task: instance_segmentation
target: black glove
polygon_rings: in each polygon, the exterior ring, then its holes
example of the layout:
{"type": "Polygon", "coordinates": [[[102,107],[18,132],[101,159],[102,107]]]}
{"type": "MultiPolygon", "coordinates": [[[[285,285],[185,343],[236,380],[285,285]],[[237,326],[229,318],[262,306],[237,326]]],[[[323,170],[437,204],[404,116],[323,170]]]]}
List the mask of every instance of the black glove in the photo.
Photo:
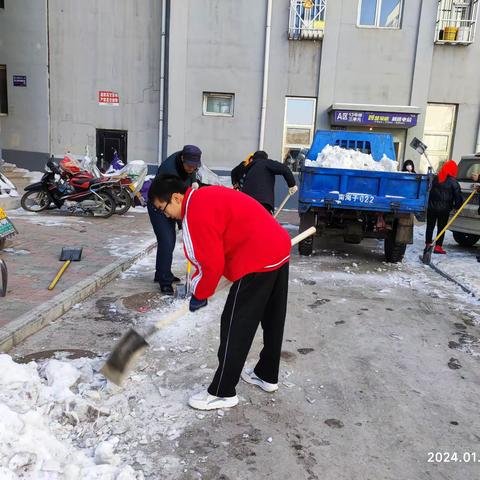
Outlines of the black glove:
{"type": "Polygon", "coordinates": [[[189,305],[189,309],[192,313],[204,307],[208,304],[208,300],[207,299],[201,300],[197,299],[196,297],[192,295],[189,305]]]}

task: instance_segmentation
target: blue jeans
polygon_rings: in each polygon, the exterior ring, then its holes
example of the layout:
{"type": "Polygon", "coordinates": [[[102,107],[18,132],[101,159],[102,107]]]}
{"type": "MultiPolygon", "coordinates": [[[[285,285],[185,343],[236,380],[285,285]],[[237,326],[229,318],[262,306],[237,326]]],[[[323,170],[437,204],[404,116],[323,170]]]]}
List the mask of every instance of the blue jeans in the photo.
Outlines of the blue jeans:
{"type": "Polygon", "coordinates": [[[147,206],[150,220],[157,239],[156,271],[154,280],[159,282],[161,286],[171,285],[173,281],[173,275],[171,271],[173,255],[176,241],[176,233],[175,229],[176,221],[168,218],[161,212],[148,203],[147,206]]]}

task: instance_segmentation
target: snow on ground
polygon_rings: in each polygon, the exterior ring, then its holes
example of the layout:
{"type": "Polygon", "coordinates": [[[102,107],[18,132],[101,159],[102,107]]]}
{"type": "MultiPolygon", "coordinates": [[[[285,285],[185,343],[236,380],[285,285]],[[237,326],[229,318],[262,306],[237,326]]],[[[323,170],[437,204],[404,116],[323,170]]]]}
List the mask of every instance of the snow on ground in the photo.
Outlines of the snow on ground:
{"type": "Polygon", "coordinates": [[[357,151],[348,149],[344,149],[338,146],[327,145],[318,155],[316,160],[305,160],[305,166],[310,167],[337,168],[360,170],[398,172],[398,162],[389,159],[385,154],[380,161],[375,161],[371,155],[357,151]]]}
{"type": "Polygon", "coordinates": [[[94,479],[131,480],[144,478],[142,473],[136,473],[130,466],[123,464],[114,451],[119,439],[114,435],[99,435],[97,440],[82,446],[82,423],[92,422],[102,416],[108,417],[112,412],[104,405],[96,407],[105,390],[110,389],[96,371],[99,361],[84,358],[67,362],[55,359],[45,362],[22,364],[15,363],[8,354],[0,354],[0,479],[5,480],[49,480],[64,479],[75,480],[94,479]]]}

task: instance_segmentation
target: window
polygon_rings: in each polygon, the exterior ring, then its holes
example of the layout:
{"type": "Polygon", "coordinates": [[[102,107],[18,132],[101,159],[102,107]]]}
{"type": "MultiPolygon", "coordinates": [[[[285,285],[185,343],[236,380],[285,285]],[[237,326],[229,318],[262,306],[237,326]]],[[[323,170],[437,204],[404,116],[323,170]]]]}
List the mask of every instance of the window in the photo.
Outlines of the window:
{"type": "Polygon", "coordinates": [[[289,40],[317,40],[323,38],[325,23],[326,0],[290,0],[290,10],[288,36],[289,40]]]}
{"type": "Polygon", "coordinates": [[[228,116],[232,117],[234,113],[234,94],[213,93],[203,92],[203,115],[220,116],[228,116]]]}
{"type": "Polygon", "coordinates": [[[401,26],[401,21],[403,4],[403,0],[359,0],[359,4],[358,25],[365,27],[384,28],[399,29],[401,26]]]}
{"type": "Polygon", "coordinates": [[[4,9],[5,7],[5,5],[4,0],[0,0],[0,9],[4,9]]]}
{"type": "Polygon", "coordinates": [[[286,97],[284,128],[284,135],[282,157],[284,161],[291,156],[295,155],[301,148],[309,148],[313,139],[316,109],[316,98],[286,97]]]}
{"type": "Polygon", "coordinates": [[[439,44],[453,44],[466,45],[470,44],[474,41],[478,4],[478,0],[438,0],[438,9],[435,36],[435,42],[439,44]]]}
{"type": "Polygon", "coordinates": [[[4,115],[8,114],[8,110],[7,89],[7,74],[6,65],[0,65],[0,115],[4,115]]]}

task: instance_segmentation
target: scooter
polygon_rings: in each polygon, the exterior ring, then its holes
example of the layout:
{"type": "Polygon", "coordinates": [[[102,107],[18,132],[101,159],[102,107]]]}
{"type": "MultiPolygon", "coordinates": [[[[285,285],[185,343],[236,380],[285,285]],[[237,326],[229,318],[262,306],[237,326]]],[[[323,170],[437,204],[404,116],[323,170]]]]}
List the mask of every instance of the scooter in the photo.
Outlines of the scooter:
{"type": "Polygon", "coordinates": [[[58,166],[52,161],[49,161],[45,167],[45,172],[40,181],[30,185],[25,188],[25,192],[21,200],[21,206],[26,210],[32,212],[40,212],[49,208],[52,204],[59,209],[65,206],[72,214],[79,211],[83,214],[107,218],[115,213],[116,205],[115,199],[109,191],[113,182],[93,178],[84,181],[84,185],[76,187],[71,185],[68,181],[62,178],[62,173],[58,166]]]}

